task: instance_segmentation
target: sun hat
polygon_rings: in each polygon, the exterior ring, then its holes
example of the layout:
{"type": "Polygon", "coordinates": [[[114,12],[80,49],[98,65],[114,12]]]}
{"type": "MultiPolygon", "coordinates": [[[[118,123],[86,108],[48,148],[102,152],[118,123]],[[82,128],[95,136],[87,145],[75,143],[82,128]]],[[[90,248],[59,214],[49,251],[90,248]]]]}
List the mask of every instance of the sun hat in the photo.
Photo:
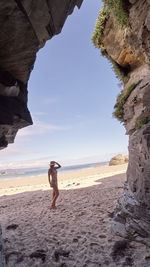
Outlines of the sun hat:
{"type": "Polygon", "coordinates": [[[55,165],[55,161],[50,161],[50,165],[53,166],[55,165]]]}

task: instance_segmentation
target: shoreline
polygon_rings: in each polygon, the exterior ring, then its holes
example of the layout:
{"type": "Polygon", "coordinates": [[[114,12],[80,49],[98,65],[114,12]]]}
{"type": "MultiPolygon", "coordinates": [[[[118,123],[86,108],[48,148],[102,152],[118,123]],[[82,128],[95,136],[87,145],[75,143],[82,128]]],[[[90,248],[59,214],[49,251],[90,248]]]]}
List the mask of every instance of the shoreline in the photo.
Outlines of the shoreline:
{"type": "MultiPolygon", "coordinates": [[[[61,172],[58,171],[58,185],[59,189],[63,189],[68,190],[73,188],[71,187],[78,188],[82,188],[94,185],[95,183],[96,185],[95,180],[100,179],[122,173],[125,173],[127,168],[127,164],[122,164],[124,165],[110,166],[98,167],[74,170],[67,171],[61,172]],[[78,186],[75,186],[73,183],[77,184],[78,182],[78,186]]],[[[1,179],[0,182],[0,196],[13,194],[20,193],[28,191],[44,190],[48,190],[48,189],[52,190],[49,185],[47,175],[44,175],[40,176],[36,176],[32,178],[30,177],[17,178],[9,179],[1,179]]]]}
{"type": "MultiPolygon", "coordinates": [[[[48,165],[47,168],[40,168],[35,170],[35,167],[34,169],[30,168],[30,172],[29,173],[29,169],[25,168],[23,168],[18,170],[17,169],[15,174],[15,170],[16,169],[11,169],[11,173],[9,169],[8,173],[6,169],[5,171],[0,170],[0,181],[3,180],[19,179],[24,178],[30,177],[31,178],[39,176],[43,176],[47,175],[47,171],[49,167],[48,165]],[[22,173],[18,174],[20,173],[17,171],[21,171],[22,173]],[[31,171],[32,174],[30,174],[31,171]]],[[[59,172],[62,173],[66,173],[83,170],[88,169],[92,169],[98,167],[104,167],[109,166],[109,162],[104,162],[102,163],[90,163],[77,165],[63,166],[59,169],[59,172]]]]}

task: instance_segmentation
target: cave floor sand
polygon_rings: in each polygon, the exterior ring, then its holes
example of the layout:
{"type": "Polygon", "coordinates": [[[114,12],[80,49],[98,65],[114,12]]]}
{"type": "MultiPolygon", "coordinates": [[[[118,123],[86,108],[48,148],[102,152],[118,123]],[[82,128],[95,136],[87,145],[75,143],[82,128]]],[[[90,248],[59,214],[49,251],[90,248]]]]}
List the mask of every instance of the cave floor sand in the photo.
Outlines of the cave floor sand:
{"type": "Polygon", "coordinates": [[[117,252],[113,255],[113,250],[114,244],[122,239],[116,236],[111,232],[110,223],[113,211],[118,197],[123,192],[123,185],[126,178],[125,171],[125,167],[122,166],[122,172],[120,168],[116,169],[116,175],[113,168],[108,167],[102,178],[98,172],[88,173],[80,176],[74,174],[74,181],[80,182],[80,186],[66,188],[70,180],[65,179],[60,182],[60,197],[59,195],[57,210],[54,211],[50,210],[50,201],[52,194],[52,190],[48,190],[44,184],[35,184],[35,191],[31,190],[30,186],[23,184],[18,187],[10,185],[8,189],[5,187],[0,189],[2,195],[6,189],[5,195],[0,197],[0,223],[2,227],[6,258],[6,266],[11,267],[55,267],[87,267],[108,266],[112,267],[119,266],[127,266],[146,267],[150,266],[150,249],[141,244],[133,242],[125,249],[117,252]],[[91,185],[87,184],[90,178],[91,185]],[[83,187],[84,181],[87,187],[83,187]],[[28,192],[24,192],[29,186],[28,192]],[[109,177],[104,177],[106,173],[109,177]],[[9,195],[8,191],[12,192],[9,195]]]}

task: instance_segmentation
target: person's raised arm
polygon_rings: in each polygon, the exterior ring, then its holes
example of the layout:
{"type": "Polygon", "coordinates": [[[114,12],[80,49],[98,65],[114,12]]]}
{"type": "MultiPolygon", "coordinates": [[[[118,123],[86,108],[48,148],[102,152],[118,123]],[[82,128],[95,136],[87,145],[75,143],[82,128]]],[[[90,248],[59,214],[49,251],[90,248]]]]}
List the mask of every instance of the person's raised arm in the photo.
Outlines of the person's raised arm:
{"type": "Polygon", "coordinates": [[[59,163],[55,162],[56,165],[57,163],[57,167],[55,167],[56,169],[61,168],[61,165],[59,163]]]}

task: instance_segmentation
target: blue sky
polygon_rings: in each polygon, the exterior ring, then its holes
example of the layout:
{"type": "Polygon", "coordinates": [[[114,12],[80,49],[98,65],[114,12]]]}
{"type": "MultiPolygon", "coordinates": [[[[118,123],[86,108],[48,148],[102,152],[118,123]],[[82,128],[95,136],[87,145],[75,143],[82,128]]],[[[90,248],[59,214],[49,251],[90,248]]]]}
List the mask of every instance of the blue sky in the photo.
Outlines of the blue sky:
{"type": "Polygon", "coordinates": [[[115,77],[110,64],[105,58],[100,55],[100,51],[93,46],[91,39],[97,17],[102,5],[100,0],[85,0],[79,11],[76,7],[74,13],[68,17],[61,34],[54,37],[46,43],[46,46],[39,51],[33,72],[31,74],[28,86],[29,96],[28,106],[33,119],[34,125],[20,130],[17,136],[14,144],[9,145],[7,149],[0,151],[0,156],[1,160],[0,167],[9,166],[28,166],[33,165],[38,166],[46,164],[51,160],[57,160],[64,164],[80,163],[87,162],[109,160],[112,155],[119,153],[127,153],[128,138],[125,134],[124,128],[117,120],[112,117],[113,108],[117,96],[121,89],[118,85],[119,81],[115,77]]]}

